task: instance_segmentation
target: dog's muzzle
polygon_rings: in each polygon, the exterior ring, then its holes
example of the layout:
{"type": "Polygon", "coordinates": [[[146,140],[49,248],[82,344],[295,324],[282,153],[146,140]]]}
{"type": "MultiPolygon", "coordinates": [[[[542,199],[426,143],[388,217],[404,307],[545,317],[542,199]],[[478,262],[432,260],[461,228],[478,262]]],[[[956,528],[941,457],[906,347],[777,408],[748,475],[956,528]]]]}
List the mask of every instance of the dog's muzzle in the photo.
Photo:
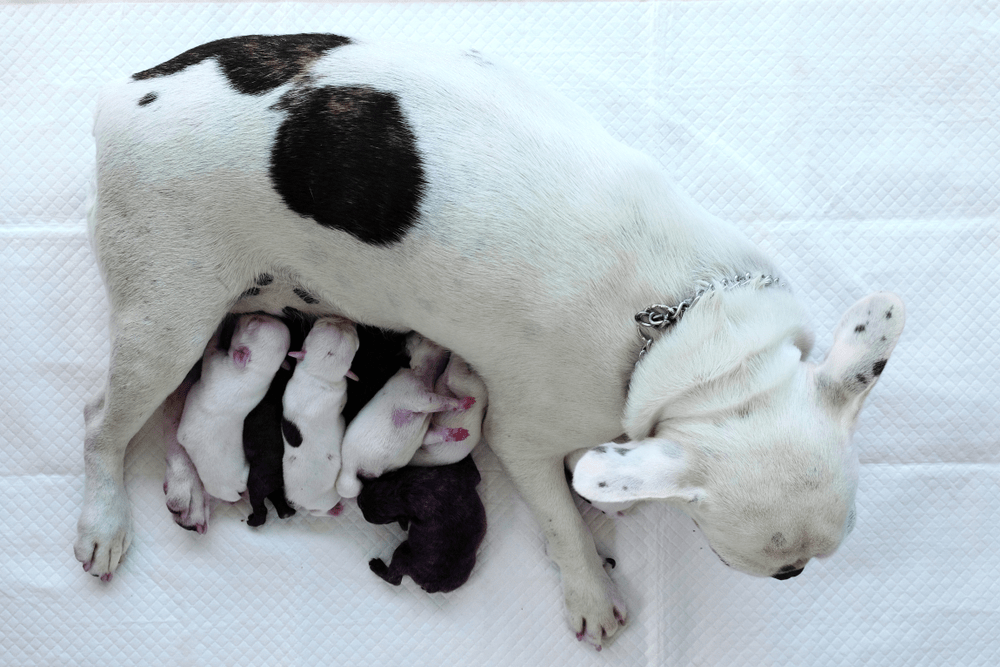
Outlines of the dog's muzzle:
{"type": "Polygon", "coordinates": [[[801,568],[785,572],[781,572],[771,576],[778,580],[785,580],[797,576],[803,572],[805,568],[801,568]]]}

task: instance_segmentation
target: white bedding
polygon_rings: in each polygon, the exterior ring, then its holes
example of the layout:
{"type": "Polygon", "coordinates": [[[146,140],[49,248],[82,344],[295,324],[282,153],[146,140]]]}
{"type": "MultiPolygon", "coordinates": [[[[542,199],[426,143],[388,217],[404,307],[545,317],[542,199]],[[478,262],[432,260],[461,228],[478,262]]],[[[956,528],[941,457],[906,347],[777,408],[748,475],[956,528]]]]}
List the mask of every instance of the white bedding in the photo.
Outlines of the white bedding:
{"type": "Polygon", "coordinates": [[[29,4],[0,6],[0,488],[0,664],[7,665],[658,665],[995,665],[1000,659],[1000,314],[1000,6],[995,2],[817,2],[471,3],[409,4],[29,4]],[[127,478],[138,531],[122,568],[107,586],[82,572],[71,551],[82,493],[82,405],[100,386],[107,362],[106,300],[85,233],[85,202],[93,150],[89,121],[97,87],[104,81],[148,68],[202,42],[231,35],[306,31],[386,37],[476,48],[526,69],[588,109],[619,139],[658,158],[667,172],[712,211],[737,223],[776,258],[813,317],[820,357],[844,308],[873,290],[895,290],[908,305],[907,329],[863,413],[855,436],[862,456],[858,527],[836,555],[788,581],[755,579],[725,569],[688,518],[663,506],[645,505],[616,520],[584,509],[629,603],[630,627],[601,653],[577,643],[563,620],[558,574],[545,558],[541,533],[487,446],[475,450],[490,527],[471,580],[455,593],[427,595],[408,579],[395,589],[368,572],[369,557],[388,557],[403,534],[398,528],[367,525],[353,503],[338,519],[272,517],[260,530],[246,526],[246,503],[217,507],[206,536],[178,529],[163,503],[163,453],[156,437],[141,439],[127,455],[127,478]]]}

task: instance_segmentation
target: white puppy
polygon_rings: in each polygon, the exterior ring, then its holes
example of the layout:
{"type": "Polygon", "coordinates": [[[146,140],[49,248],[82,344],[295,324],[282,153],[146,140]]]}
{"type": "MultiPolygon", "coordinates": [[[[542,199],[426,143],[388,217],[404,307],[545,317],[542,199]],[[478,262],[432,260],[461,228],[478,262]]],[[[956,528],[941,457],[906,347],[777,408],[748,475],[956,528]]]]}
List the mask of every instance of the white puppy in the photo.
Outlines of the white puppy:
{"type": "MultiPolygon", "coordinates": [[[[808,321],[779,269],[741,231],[710,214],[671,184],[662,165],[614,139],[585,111],[501,62],[475,51],[444,51],[325,35],[231,37],[197,47],[102,90],[95,118],[97,192],[88,226],[110,300],[111,364],[105,391],[87,413],[84,496],[74,555],[96,577],[114,572],[132,537],[132,518],[121,475],[126,443],[186,376],[226,312],[300,310],[312,316],[340,315],[369,326],[423,335],[466,359],[486,384],[490,401],[482,432],[538,521],[560,572],[569,625],[578,636],[598,645],[615,635],[627,616],[624,600],[606,571],[564,478],[565,455],[628,435],[635,446],[625,457],[608,448],[577,464],[577,488],[592,501],[619,501],[596,491],[634,492],[633,484],[687,508],[725,561],[753,575],[785,576],[840,544],[852,520],[859,461],[850,436],[862,403],[903,329],[900,299],[882,293],[848,311],[849,319],[881,313],[889,327],[858,321],[872,336],[839,335],[825,364],[808,365],[808,321]],[[658,332],[641,359],[636,315],[658,332]],[[648,460],[650,466],[613,466],[613,455],[630,463],[648,460]]],[[[377,452],[379,442],[358,443],[377,452]]]]}
{"type": "Polygon", "coordinates": [[[290,335],[287,327],[278,319],[267,315],[255,314],[238,318],[229,351],[217,349],[213,340],[204,352],[201,377],[189,391],[177,433],[177,440],[190,457],[208,494],[228,502],[235,502],[246,489],[249,467],[244,454],[242,438],[244,418],[263,399],[272,380],[288,351],[290,335]]]}
{"type": "Polygon", "coordinates": [[[420,466],[435,466],[455,463],[465,458],[479,442],[482,432],[482,424],[487,404],[487,390],[482,380],[457,353],[452,353],[445,371],[435,382],[435,394],[463,399],[473,399],[472,406],[468,410],[436,412],[431,417],[431,422],[420,448],[415,452],[409,464],[420,466]]]}
{"type": "Polygon", "coordinates": [[[306,337],[302,351],[289,353],[299,360],[283,396],[282,432],[284,441],[283,472],[286,498],[295,506],[316,515],[335,513],[340,498],[335,488],[341,460],[341,444],[345,427],[342,412],[347,399],[347,378],[356,379],[350,371],[351,363],[359,345],[355,324],[342,318],[323,318],[316,321],[306,337]]]}
{"type": "Polygon", "coordinates": [[[360,493],[362,486],[361,478],[373,478],[406,465],[423,442],[430,424],[432,414],[450,410],[465,410],[472,406],[472,401],[434,393],[434,384],[447,361],[448,351],[417,334],[412,334],[407,340],[407,350],[410,356],[410,367],[399,370],[361,410],[348,427],[343,441],[341,470],[337,482],[337,491],[343,498],[354,498],[360,493]]]}

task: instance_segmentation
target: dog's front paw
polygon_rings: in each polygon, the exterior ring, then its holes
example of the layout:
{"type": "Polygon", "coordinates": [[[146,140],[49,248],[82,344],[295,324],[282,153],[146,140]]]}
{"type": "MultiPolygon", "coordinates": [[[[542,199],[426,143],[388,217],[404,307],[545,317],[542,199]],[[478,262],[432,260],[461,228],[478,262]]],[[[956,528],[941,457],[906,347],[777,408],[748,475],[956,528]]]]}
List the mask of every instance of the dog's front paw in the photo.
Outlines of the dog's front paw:
{"type": "Polygon", "coordinates": [[[166,496],[166,506],[173,516],[175,522],[183,528],[203,534],[207,531],[208,522],[210,515],[210,497],[206,492],[202,483],[189,459],[185,461],[174,461],[168,460],[164,484],[164,492],[166,496]]]}
{"type": "Polygon", "coordinates": [[[128,499],[123,488],[106,497],[86,497],[77,528],[77,538],[74,544],[74,552],[76,559],[82,563],[84,570],[106,582],[110,581],[122,558],[130,545],[132,537],[132,518],[128,499]]]}
{"type": "Polygon", "coordinates": [[[599,576],[591,580],[579,579],[575,581],[564,579],[565,600],[571,628],[579,641],[585,641],[595,647],[598,651],[626,624],[627,612],[624,600],[613,581],[602,570],[599,576]]]}

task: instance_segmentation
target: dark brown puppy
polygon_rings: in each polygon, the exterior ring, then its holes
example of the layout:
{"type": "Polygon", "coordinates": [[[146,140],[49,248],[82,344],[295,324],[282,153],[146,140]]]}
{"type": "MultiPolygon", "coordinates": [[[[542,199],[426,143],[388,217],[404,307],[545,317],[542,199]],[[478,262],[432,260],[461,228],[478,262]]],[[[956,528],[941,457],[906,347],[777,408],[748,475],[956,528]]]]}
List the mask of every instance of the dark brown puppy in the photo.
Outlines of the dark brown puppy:
{"type": "Polygon", "coordinates": [[[378,478],[363,481],[363,489],[356,500],[367,522],[385,525],[397,521],[408,533],[408,539],[398,546],[388,567],[380,558],[372,559],[369,564],[372,571],[391,584],[399,585],[404,575],[408,575],[427,592],[446,592],[454,590],[467,581],[475,564],[477,550],[486,532],[486,516],[484,507],[475,488],[482,478],[470,455],[455,464],[433,467],[409,466],[383,474],[378,478]]]}

